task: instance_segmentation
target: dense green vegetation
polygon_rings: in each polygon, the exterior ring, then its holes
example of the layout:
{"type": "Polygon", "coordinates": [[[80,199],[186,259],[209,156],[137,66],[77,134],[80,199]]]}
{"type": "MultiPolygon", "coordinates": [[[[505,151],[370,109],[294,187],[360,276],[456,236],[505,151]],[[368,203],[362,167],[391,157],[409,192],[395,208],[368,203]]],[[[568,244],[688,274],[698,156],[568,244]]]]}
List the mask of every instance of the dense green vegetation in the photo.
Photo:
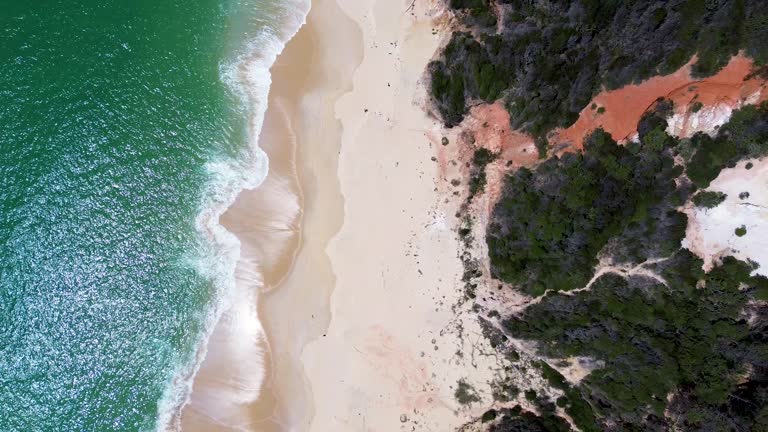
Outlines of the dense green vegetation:
{"type": "MultiPolygon", "coordinates": [[[[456,32],[442,53],[446,56],[459,56],[464,57],[467,77],[455,72],[456,65],[439,61],[433,62],[428,66],[432,79],[431,92],[436,101],[444,122],[449,128],[457,125],[462,119],[467,110],[466,102],[468,96],[490,102],[499,98],[502,92],[512,84],[511,80],[513,72],[511,66],[502,63],[496,64],[491,60],[490,54],[484,49],[482,44],[469,33],[456,32]]],[[[491,38],[483,43],[493,43],[491,38]]]]}
{"type": "Polygon", "coordinates": [[[672,146],[676,143],[659,128],[643,136],[643,143],[620,146],[605,132],[598,130],[585,141],[585,152],[547,160],[532,170],[522,168],[507,177],[501,197],[493,212],[487,231],[487,240],[493,276],[516,285],[531,295],[542,295],[546,289],[567,290],[584,286],[592,276],[598,254],[613,237],[625,235],[625,243],[644,247],[623,248],[615,253],[625,260],[642,262],[651,256],[663,256],[676,250],[684,233],[685,219],[670,206],[683,201],[687,195],[685,188],[678,188],[673,181],[683,170],[672,162],[672,146]],[[659,240],[643,246],[630,239],[647,238],[656,235],[659,240]]]}
{"type": "MultiPolygon", "coordinates": [[[[640,276],[626,278],[613,274],[602,275],[590,289],[571,296],[552,292],[524,311],[523,316],[510,318],[503,324],[514,337],[548,342],[539,347],[546,356],[589,356],[606,362],[604,367],[595,371],[582,382],[576,394],[585,396],[596,415],[606,421],[626,424],[629,430],[646,423],[651,417],[661,419],[666,408],[686,406],[678,414],[690,429],[704,424],[717,425],[713,430],[755,430],[762,408],[768,404],[768,339],[762,334],[768,318],[764,308],[756,309],[758,325],[749,325],[743,313],[750,299],[768,288],[768,279],[750,276],[753,265],[729,258],[707,274],[701,270],[702,262],[687,251],[681,250],[668,260],[654,267],[666,283],[640,276]]],[[[562,380],[549,378],[553,386],[566,389],[562,380]]]]}
{"type": "Polygon", "coordinates": [[[566,421],[550,412],[545,412],[540,415],[524,410],[518,404],[512,408],[505,408],[498,410],[489,410],[482,416],[483,422],[496,421],[488,430],[491,432],[569,432],[572,430],[566,421]]]}
{"type": "MultiPolygon", "coordinates": [[[[597,130],[586,140],[583,153],[567,154],[544,161],[532,170],[523,168],[507,176],[500,199],[493,211],[486,237],[493,276],[516,285],[527,294],[540,295],[548,289],[558,291],[583,287],[591,278],[601,252],[610,255],[614,262],[639,264],[650,258],[668,256],[678,249],[688,220],[675,209],[690,197],[693,188],[682,176],[677,185],[674,180],[685,172],[695,186],[704,188],[725,168],[744,158],[762,157],[768,154],[768,103],[759,107],[749,106],[734,112],[731,121],[721,127],[715,138],[700,133],[681,143],[666,134],[666,121],[662,118],[672,107],[665,101],[660,101],[656,109],[643,117],[638,126],[640,142],[619,146],[603,130],[597,130]],[[682,156],[686,166],[675,165],[673,158],[676,154],[682,156]]],[[[694,205],[712,208],[726,198],[721,194],[703,191],[693,197],[694,205]]]]}
{"type": "Polygon", "coordinates": [[[727,195],[721,192],[715,191],[701,191],[694,195],[692,201],[697,207],[701,207],[710,209],[716,207],[724,201],[727,197],[727,195]]]}
{"type": "Polygon", "coordinates": [[[432,96],[447,126],[459,124],[470,101],[503,99],[511,114],[513,126],[541,136],[554,127],[570,125],[602,85],[612,89],[659,74],[670,73],[683,65],[697,52],[699,58],[692,71],[697,76],[713,75],[741,48],[759,64],[768,62],[768,44],[764,43],[768,30],[768,10],[763,2],[740,0],[678,0],[663,2],[652,0],[550,0],[450,0],[449,4],[472,32],[455,32],[438,60],[428,66],[432,76],[432,96]]]}
{"type": "Polygon", "coordinates": [[[576,425],[584,432],[598,431],[597,422],[591,406],[584,398],[579,389],[572,387],[561,374],[544,362],[539,365],[541,369],[543,377],[547,380],[551,387],[562,390],[566,395],[557,399],[557,405],[564,408],[566,412],[573,420],[576,425]]]}
{"type": "MultiPolygon", "coordinates": [[[[662,431],[673,430],[694,431],[768,431],[768,279],[753,275],[756,264],[726,257],[707,273],[702,270],[703,262],[681,246],[688,220],[676,209],[690,198],[696,206],[714,207],[726,198],[722,193],[695,189],[705,187],[724,169],[744,159],[768,155],[768,105],[737,110],[714,138],[701,134],[682,141],[667,135],[665,118],[672,111],[670,102],[662,100],[638,124],[639,142],[619,146],[600,129],[586,140],[583,153],[555,157],[539,164],[535,169],[521,169],[509,174],[486,232],[493,276],[511,283],[526,294],[543,297],[516,316],[507,316],[501,322],[509,337],[539,342],[538,349],[545,358],[589,357],[602,364],[575,387],[544,361],[537,365],[550,386],[565,393],[554,402],[570,416],[581,431],[662,431]],[[643,268],[639,273],[606,272],[585,289],[571,294],[563,291],[585,286],[593,276],[599,256],[611,263],[643,268]]],[[[551,403],[529,389],[524,395],[541,410],[542,418],[557,415],[551,403]]],[[[734,228],[735,236],[747,235],[745,226],[734,228]]],[[[507,338],[496,340],[495,348],[504,350],[507,338]]],[[[497,431],[525,430],[513,425],[497,431]]]]}
{"type": "Polygon", "coordinates": [[[471,199],[478,193],[483,191],[487,181],[485,169],[488,164],[495,160],[498,156],[489,150],[484,148],[479,148],[474,152],[473,157],[472,166],[470,170],[469,189],[469,199],[471,199]]]}
{"type": "Polygon", "coordinates": [[[467,12],[465,20],[472,23],[474,26],[483,27],[491,27],[496,25],[498,20],[493,10],[493,4],[494,0],[449,0],[449,6],[455,10],[463,10],[467,12]]]}
{"type": "Polygon", "coordinates": [[[467,405],[473,403],[478,402],[481,400],[474,388],[462,379],[457,382],[457,386],[454,395],[458,402],[463,405],[467,405]]]}

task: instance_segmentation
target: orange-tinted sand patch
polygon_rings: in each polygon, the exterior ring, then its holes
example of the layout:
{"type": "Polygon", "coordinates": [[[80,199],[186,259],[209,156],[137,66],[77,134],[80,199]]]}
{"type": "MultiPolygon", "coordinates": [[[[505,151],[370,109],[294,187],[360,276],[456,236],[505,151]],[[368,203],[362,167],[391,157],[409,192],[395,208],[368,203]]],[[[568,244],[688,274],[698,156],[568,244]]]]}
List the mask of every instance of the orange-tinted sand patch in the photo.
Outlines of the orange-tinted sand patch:
{"type": "Polygon", "coordinates": [[[494,198],[490,200],[491,205],[500,192],[500,182],[511,167],[530,166],[538,162],[538,153],[535,147],[533,138],[529,135],[511,128],[509,114],[501,102],[490,104],[484,104],[472,107],[462,123],[455,131],[460,132],[452,138],[448,146],[441,145],[442,136],[427,134],[436,149],[436,160],[440,176],[445,181],[440,186],[445,191],[454,192],[451,181],[455,179],[468,179],[475,149],[485,148],[499,155],[498,159],[487,166],[486,170],[488,182],[484,193],[494,198]]]}
{"type": "Polygon", "coordinates": [[[753,61],[740,54],[733,57],[726,67],[714,76],[700,80],[692,78],[690,74],[690,67],[695,58],[673,74],[651,78],[639,84],[628,85],[620,89],[602,92],[593,99],[595,110],[590,103],[581,113],[578,120],[569,128],[555,130],[549,137],[550,143],[554,145],[565,143],[571,144],[571,149],[581,149],[583,138],[600,126],[618,140],[631,139],[636,132],[636,126],[641,117],[659,97],[665,97],[673,100],[677,109],[685,110],[695,98],[705,106],[725,104],[731,107],[736,107],[749,103],[755,103],[766,98],[765,81],[757,76],[749,76],[753,70],[753,61]],[[604,108],[605,112],[598,113],[599,108],[604,108]]]}
{"type": "Polygon", "coordinates": [[[735,56],[734,60],[739,59],[744,65],[739,68],[734,68],[734,73],[730,76],[723,76],[721,80],[704,81],[680,88],[666,96],[674,102],[675,114],[670,121],[671,132],[680,137],[689,137],[700,131],[711,131],[723,124],[729,119],[732,111],[751,104],[758,104],[768,99],[767,82],[759,76],[752,74],[740,77],[741,68],[752,67],[751,60],[735,56]],[[701,108],[695,113],[694,105],[701,103],[701,108]]]}
{"type": "Polygon", "coordinates": [[[405,347],[400,345],[386,329],[378,325],[370,328],[368,337],[360,348],[354,347],[365,359],[369,363],[385,377],[398,384],[399,392],[399,404],[404,412],[412,412],[416,410],[423,410],[435,405],[447,406],[436,389],[432,378],[428,372],[429,368],[425,361],[418,358],[405,347]]]}
{"type": "Polygon", "coordinates": [[[512,129],[510,125],[510,115],[501,102],[490,104],[484,104],[473,107],[461,125],[463,133],[460,144],[459,159],[465,166],[472,161],[474,151],[479,148],[485,148],[499,155],[498,159],[486,167],[486,175],[487,181],[484,191],[484,197],[475,204],[482,207],[485,214],[489,215],[500,194],[504,176],[508,173],[510,168],[534,165],[538,160],[538,153],[534,143],[534,139],[528,134],[512,129]]]}
{"type": "Polygon", "coordinates": [[[510,125],[510,115],[500,102],[492,104],[484,104],[473,107],[461,127],[465,131],[470,133],[474,137],[476,148],[485,148],[500,155],[499,159],[505,162],[511,162],[515,166],[531,165],[538,160],[537,151],[532,137],[522,132],[512,129],[510,125]]]}
{"type": "MultiPolygon", "coordinates": [[[[670,75],[653,77],[641,83],[599,93],[581,113],[577,121],[566,129],[556,129],[549,134],[548,139],[554,154],[582,149],[584,137],[601,126],[618,141],[623,142],[636,137],[638,120],[661,98],[671,99],[674,104],[674,115],[669,121],[671,133],[685,138],[699,131],[711,132],[727,121],[734,109],[768,100],[768,87],[764,73],[757,73],[750,58],[739,53],[716,75],[701,80],[691,77],[690,68],[697,58],[692,58],[686,65],[670,75]],[[694,114],[693,105],[699,101],[702,105],[694,114]]],[[[511,168],[535,165],[539,160],[533,137],[510,127],[510,115],[500,102],[473,106],[457,130],[459,134],[453,137],[456,145],[440,146],[441,137],[429,136],[437,150],[437,159],[444,190],[453,191],[451,181],[458,177],[468,179],[474,152],[479,148],[486,148],[499,155],[498,159],[486,167],[487,182],[483,195],[474,200],[474,207],[483,215],[489,215],[500,194],[504,177],[511,168]]]]}

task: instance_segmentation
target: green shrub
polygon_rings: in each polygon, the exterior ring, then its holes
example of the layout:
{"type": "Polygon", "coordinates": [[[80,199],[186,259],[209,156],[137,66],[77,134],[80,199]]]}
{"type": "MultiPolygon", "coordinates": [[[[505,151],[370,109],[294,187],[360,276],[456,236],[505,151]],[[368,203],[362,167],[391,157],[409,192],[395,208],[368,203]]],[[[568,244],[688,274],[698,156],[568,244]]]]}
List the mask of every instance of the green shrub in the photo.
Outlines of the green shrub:
{"type": "Polygon", "coordinates": [[[700,188],[706,188],[719,174],[721,170],[727,167],[735,166],[737,161],[747,158],[758,158],[768,154],[768,104],[764,103],[759,106],[748,106],[734,112],[729,122],[719,129],[718,134],[713,138],[703,133],[698,133],[691,138],[691,147],[696,150],[685,168],[689,178],[700,188]]]}
{"type": "MultiPolygon", "coordinates": [[[[764,364],[768,341],[761,337],[761,327],[753,328],[740,317],[753,292],[768,289],[767,278],[750,276],[754,266],[729,257],[708,273],[701,271],[702,261],[683,248],[677,254],[663,263],[649,269],[659,273],[667,285],[639,276],[622,277],[611,273],[600,277],[589,290],[570,295],[551,293],[527,308],[520,317],[513,317],[504,322],[507,331],[517,338],[548,342],[539,346],[542,354],[551,357],[585,356],[604,361],[606,366],[594,371],[578,385],[587,400],[575,407],[578,393],[566,390],[570,406],[576,412],[594,416],[593,406],[600,406],[603,414],[628,425],[642,425],[649,414],[659,416],[680,398],[691,398],[696,410],[728,416],[743,430],[748,430],[756,411],[729,410],[729,404],[738,403],[738,398],[752,398],[751,404],[758,408],[768,402],[768,393],[744,393],[739,391],[744,365],[764,364]]],[[[760,319],[768,318],[763,310],[760,319]]]]}
{"type": "Polygon", "coordinates": [[[722,203],[727,197],[727,195],[721,192],[713,191],[700,191],[693,197],[692,201],[697,207],[701,207],[710,209],[715,207],[722,203]]]}
{"type": "Polygon", "coordinates": [[[486,235],[493,276],[518,286],[529,295],[542,295],[546,289],[567,290],[584,286],[590,279],[600,251],[611,238],[626,232],[633,236],[641,235],[656,218],[662,218],[675,235],[668,240],[653,243],[660,246],[684,233],[679,223],[672,221],[677,213],[657,215],[660,210],[653,207],[676,190],[672,179],[680,174],[680,169],[675,167],[669,151],[661,155],[653,146],[642,144],[634,153],[624,146],[620,146],[604,131],[598,130],[586,141],[584,154],[565,154],[562,159],[556,158],[545,161],[533,170],[522,168],[506,178],[502,195],[493,211],[486,235]]]}
{"type": "Polygon", "coordinates": [[[524,411],[518,404],[512,408],[502,408],[497,411],[495,417],[495,424],[489,426],[488,431],[491,432],[571,432],[572,430],[567,422],[563,419],[550,412],[544,412],[537,414],[528,411],[524,411]]]}
{"type": "Polygon", "coordinates": [[[462,379],[457,382],[457,387],[454,393],[456,400],[462,405],[466,405],[477,402],[481,400],[474,388],[462,379]]]}
{"type": "Polygon", "coordinates": [[[495,420],[497,416],[497,411],[492,409],[492,410],[487,411],[482,415],[481,420],[484,424],[485,423],[495,420]]]}
{"type": "Polygon", "coordinates": [[[702,109],[704,105],[703,104],[702,102],[698,101],[691,103],[690,111],[693,113],[696,113],[702,109]]]}
{"type": "Polygon", "coordinates": [[[483,191],[487,181],[485,169],[487,165],[496,159],[498,155],[485,148],[480,148],[475,151],[473,156],[472,167],[470,171],[469,190],[469,200],[477,194],[483,191]]]}
{"type": "Polygon", "coordinates": [[[540,362],[540,367],[541,367],[543,376],[551,386],[558,389],[565,390],[569,388],[569,385],[563,376],[557,371],[550,366],[545,362],[540,362]]]}

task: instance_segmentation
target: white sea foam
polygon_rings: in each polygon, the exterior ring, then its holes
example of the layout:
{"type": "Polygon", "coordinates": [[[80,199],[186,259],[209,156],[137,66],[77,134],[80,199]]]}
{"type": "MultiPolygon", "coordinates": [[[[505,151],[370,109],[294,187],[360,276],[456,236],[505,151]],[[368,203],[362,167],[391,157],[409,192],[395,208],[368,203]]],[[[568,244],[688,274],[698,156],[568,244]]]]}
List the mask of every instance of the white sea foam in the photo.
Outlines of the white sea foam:
{"type": "MultiPolygon", "coordinates": [[[[247,145],[239,158],[215,160],[205,165],[211,180],[203,200],[202,209],[196,220],[196,228],[209,242],[210,248],[197,263],[197,269],[204,276],[214,281],[218,294],[206,318],[206,328],[193,361],[178,372],[167,388],[158,408],[157,430],[180,430],[181,410],[189,403],[193,382],[209,349],[208,344],[215,329],[222,320],[230,333],[238,338],[224,338],[228,350],[240,359],[250,359],[248,366],[263,370],[263,331],[257,314],[256,297],[262,279],[256,272],[244,273],[236,282],[235,273],[240,256],[241,245],[236,236],[226,230],[219,222],[220,218],[242,190],[257,188],[264,180],[268,170],[268,156],[257,146],[265,115],[271,79],[270,68],[287,43],[304,23],[310,7],[310,0],[286,0],[281,9],[284,14],[273,19],[280,24],[279,29],[265,28],[220,66],[220,77],[241,103],[243,115],[247,115],[247,145]]],[[[237,403],[253,402],[258,398],[263,379],[262,373],[255,373],[237,394],[228,395],[237,403]]],[[[257,266],[242,266],[249,269],[257,266]]]]}

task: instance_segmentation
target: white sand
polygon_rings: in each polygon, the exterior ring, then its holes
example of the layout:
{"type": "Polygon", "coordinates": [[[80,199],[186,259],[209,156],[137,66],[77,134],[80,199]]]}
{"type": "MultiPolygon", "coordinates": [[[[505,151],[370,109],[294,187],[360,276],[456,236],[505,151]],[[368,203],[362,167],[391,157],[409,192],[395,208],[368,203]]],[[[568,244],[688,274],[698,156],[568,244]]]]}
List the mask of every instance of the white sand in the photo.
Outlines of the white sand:
{"type": "Polygon", "coordinates": [[[723,192],[728,195],[725,201],[713,209],[687,208],[689,224],[683,245],[705,260],[705,269],[710,269],[717,259],[724,256],[731,255],[743,260],[751,259],[760,265],[757,273],[768,276],[768,159],[743,161],[734,168],[724,169],[707,190],[723,192]],[[743,225],[747,231],[746,236],[738,237],[735,233],[735,229],[743,225]],[[738,198],[741,192],[748,192],[750,197],[743,199],[738,198]],[[754,165],[749,171],[745,167],[750,161],[754,165]]]}
{"type": "Polygon", "coordinates": [[[729,121],[733,110],[740,108],[727,103],[721,103],[715,105],[702,107],[698,112],[694,113],[689,111],[684,107],[678,108],[675,112],[668,120],[668,125],[666,132],[671,135],[683,138],[689,138],[698,132],[702,132],[713,135],[717,132],[718,128],[729,121]]]}
{"type": "Polygon", "coordinates": [[[302,358],[312,393],[314,413],[310,431],[347,431],[450,430],[464,423],[473,409],[461,407],[453,397],[457,381],[464,377],[488,400],[489,390],[483,387],[497,365],[493,356],[485,357],[480,352],[485,343],[474,318],[461,318],[450,308],[461,298],[461,263],[457,256],[458,242],[454,229],[456,207],[443,204],[437,191],[443,183],[436,163],[430,161],[437,151],[427,136],[440,133],[438,123],[428,118],[417,102],[425,97],[419,82],[429,60],[436,50],[443,35],[433,33],[432,17],[436,12],[420,1],[408,12],[410,1],[372,0],[342,0],[339,5],[363,30],[365,51],[362,62],[355,72],[353,89],[338,101],[335,111],[343,127],[338,175],[344,200],[344,224],[327,249],[336,279],[330,304],[331,322],[325,335],[306,346],[302,358]]]}
{"type": "Polygon", "coordinates": [[[459,158],[460,147],[438,144],[444,134],[456,143],[456,131],[447,132],[423,110],[425,91],[421,80],[427,64],[448,32],[435,31],[441,11],[427,1],[401,0],[315,0],[306,25],[290,43],[273,68],[274,81],[261,145],[271,157],[270,176],[260,188],[244,193],[222,221],[243,241],[243,259],[237,271],[243,285],[252,287],[233,308],[233,321],[223,320],[223,333],[214,336],[183,421],[184,430],[337,431],[453,430],[491,405],[490,382],[504,365],[482,335],[476,315],[466,312],[471,303],[458,304],[464,295],[455,214],[462,197],[454,197],[450,180],[461,176],[461,165],[448,163],[459,158]],[[462,407],[453,395],[460,378],[472,386],[483,402],[462,407]],[[251,323],[252,335],[259,335],[255,304],[267,338],[234,338],[244,322],[251,323]],[[249,281],[261,273],[264,280],[249,281]]]}
{"type": "Polygon", "coordinates": [[[733,111],[743,108],[744,106],[758,104],[763,95],[765,89],[761,88],[741,99],[733,100],[729,98],[718,98],[713,104],[703,106],[696,112],[692,112],[689,106],[683,105],[676,106],[673,114],[668,120],[667,133],[682,138],[689,138],[700,131],[711,135],[715,135],[718,129],[730,120],[733,111]]]}

